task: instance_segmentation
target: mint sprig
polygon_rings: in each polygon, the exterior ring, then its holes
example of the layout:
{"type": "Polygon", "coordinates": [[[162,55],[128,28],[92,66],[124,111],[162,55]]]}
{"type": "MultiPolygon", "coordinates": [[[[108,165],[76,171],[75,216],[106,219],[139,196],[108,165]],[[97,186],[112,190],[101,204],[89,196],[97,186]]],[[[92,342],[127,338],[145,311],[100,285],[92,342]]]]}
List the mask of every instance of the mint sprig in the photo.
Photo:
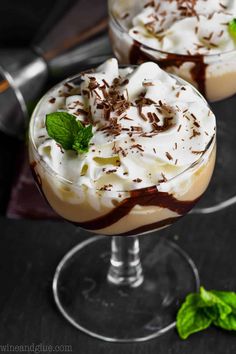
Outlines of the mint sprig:
{"type": "Polygon", "coordinates": [[[212,321],[208,317],[203,310],[203,304],[201,299],[198,294],[191,294],[187,296],[185,301],[178,312],[177,316],[177,320],[176,324],[179,335],[182,339],[186,339],[192,334],[200,331],[205,329],[209,327],[212,321]]]}
{"type": "Polygon", "coordinates": [[[230,330],[236,330],[236,293],[232,292],[213,291],[208,291],[201,287],[199,293],[191,294],[187,296],[185,301],[179,310],[177,316],[177,322],[176,324],[179,335],[182,339],[187,339],[192,334],[208,328],[212,324],[223,329],[230,330]]]}
{"type": "Polygon", "coordinates": [[[77,151],[80,153],[87,152],[88,150],[89,142],[93,135],[92,130],[92,125],[90,125],[80,130],[77,134],[74,141],[72,148],[77,151]]]}
{"type": "Polygon", "coordinates": [[[236,18],[234,19],[233,20],[229,22],[228,27],[229,32],[232,37],[236,40],[236,18]]]}
{"type": "Polygon", "coordinates": [[[226,316],[223,318],[218,318],[213,321],[214,325],[222,328],[228,330],[236,330],[236,293],[232,292],[214,291],[211,292],[215,295],[228,305],[231,309],[231,313],[230,313],[226,316]]]}
{"type": "Polygon", "coordinates": [[[49,136],[62,146],[63,149],[68,150],[74,150],[80,153],[84,153],[88,151],[89,147],[89,143],[93,135],[92,130],[92,125],[86,126],[85,128],[81,122],[76,120],[75,116],[72,115],[66,112],[55,112],[46,115],[46,128],[49,136]]]}

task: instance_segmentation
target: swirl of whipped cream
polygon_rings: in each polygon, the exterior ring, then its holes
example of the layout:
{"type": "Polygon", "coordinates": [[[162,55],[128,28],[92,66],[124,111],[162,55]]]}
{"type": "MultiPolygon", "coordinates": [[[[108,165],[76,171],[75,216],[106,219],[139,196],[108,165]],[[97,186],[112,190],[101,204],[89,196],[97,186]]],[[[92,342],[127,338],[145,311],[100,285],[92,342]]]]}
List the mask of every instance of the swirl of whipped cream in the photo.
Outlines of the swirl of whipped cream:
{"type": "Polygon", "coordinates": [[[132,18],[132,26],[129,31],[130,36],[135,40],[154,49],[177,54],[199,55],[214,54],[231,51],[236,49],[236,42],[229,32],[228,27],[229,22],[236,18],[236,0],[168,0],[164,1],[158,0],[153,1],[148,1],[141,12],[132,18]]]}
{"type": "Polygon", "coordinates": [[[215,134],[215,117],[205,102],[192,87],[181,83],[159,68],[157,64],[150,62],[145,63],[136,68],[130,67],[119,69],[117,59],[109,59],[93,72],[83,74],[81,84],[77,86],[66,83],[50,92],[50,96],[46,95],[39,105],[35,114],[34,133],[34,140],[41,158],[55,171],[63,177],[79,185],[100,190],[111,190],[122,191],[145,187],[160,183],[174,177],[187,168],[199,158],[211,139],[215,134]],[[49,137],[45,127],[45,114],[57,111],[65,111],[73,115],[85,125],[93,124],[93,134],[88,153],[78,154],[74,151],[64,151],[54,140],[49,137]]]}

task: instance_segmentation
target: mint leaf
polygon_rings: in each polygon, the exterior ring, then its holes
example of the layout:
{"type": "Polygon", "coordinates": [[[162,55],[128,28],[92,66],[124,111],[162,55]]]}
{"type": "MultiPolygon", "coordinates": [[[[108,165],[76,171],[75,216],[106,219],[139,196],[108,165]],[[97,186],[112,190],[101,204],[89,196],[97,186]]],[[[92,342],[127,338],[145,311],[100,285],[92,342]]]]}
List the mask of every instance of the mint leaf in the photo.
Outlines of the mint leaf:
{"type": "Polygon", "coordinates": [[[208,291],[202,287],[200,289],[200,293],[192,294],[188,295],[177,314],[177,329],[179,334],[182,339],[186,339],[191,334],[197,332],[206,328],[213,324],[216,326],[226,330],[236,330],[236,292],[216,291],[214,290],[208,291]]]}
{"type": "Polygon", "coordinates": [[[219,298],[225,303],[232,308],[232,312],[236,314],[236,294],[235,292],[219,291],[212,290],[211,292],[219,298]]]}
{"type": "Polygon", "coordinates": [[[46,115],[46,128],[49,136],[53,139],[59,144],[66,150],[74,150],[80,153],[87,152],[89,147],[89,142],[93,135],[92,130],[92,125],[84,127],[81,122],[76,120],[75,116],[72,115],[66,112],[54,112],[46,115]]]}
{"type": "Polygon", "coordinates": [[[74,150],[78,151],[79,153],[83,153],[88,151],[89,147],[89,142],[91,139],[93,135],[92,130],[92,125],[90,125],[80,130],[75,138],[73,146],[72,146],[74,150]]]}
{"type": "Polygon", "coordinates": [[[233,19],[233,20],[229,22],[228,29],[231,36],[236,40],[236,19],[233,19]]]}
{"type": "Polygon", "coordinates": [[[178,312],[177,317],[177,322],[176,324],[179,335],[182,339],[186,339],[192,334],[200,331],[205,329],[209,327],[212,321],[205,313],[203,309],[203,304],[201,298],[199,294],[191,294],[187,296],[185,301],[178,312]]]}
{"type": "Polygon", "coordinates": [[[55,112],[47,115],[46,116],[46,128],[49,136],[55,140],[58,143],[66,150],[72,149],[75,137],[81,128],[80,125],[83,125],[80,123],[79,125],[74,116],[68,113],[64,112],[55,112]]]}
{"type": "Polygon", "coordinates": [[[236,316],[233,312],[231,315],[230,313],[227,317],[223,319],[219,318],[214,320],[213,323],[216,326],[226,330],[236,330],[236,316]]]}
{"type": "Polygon", "coordinates": [[[231,307],[226,303],[219,298],[221,297],[219,297],[211,291],[207,291],[202,286],[200,289],[200,297],[204,304],[204,309],[206,314],[213,320],[218,319],[216,318],[224,319],[228,316],[227,315],[231,313],[232,311],[231,307]]]}
{"type": "Polygon", "coordinates": [[[222,319],[221,318],[217,319],[213,322],[215,326],[221,327],[222,328],[226,330],[236,330],[236,293],[232,292],[214,291],[211,292],[224,302],[229,306],[231,307],[232,313],[229,314],[226,318],[222,319]]]}

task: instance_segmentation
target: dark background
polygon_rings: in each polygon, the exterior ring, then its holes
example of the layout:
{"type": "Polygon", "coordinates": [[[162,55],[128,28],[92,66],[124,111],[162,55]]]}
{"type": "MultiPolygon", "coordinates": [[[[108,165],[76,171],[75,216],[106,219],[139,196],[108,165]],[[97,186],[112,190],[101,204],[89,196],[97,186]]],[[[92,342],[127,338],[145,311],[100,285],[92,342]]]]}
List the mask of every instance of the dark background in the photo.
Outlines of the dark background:
{"type": "Polygon", "coordinates": [[[5,1],[1,0],[1,7],[0,35],[0,41],[1,47],[19,47],[28,45],[33,38],[40,27],[47,17],[49,12],[55,7],[56,0],[30,1],[32,0],[13,0],[5,1]]]}
{"type": "MultiPolygon", "coordinates": [[[[218,329],[211,329],[193,336],[188,341],[181,341],[174,330],[161,337],[146,343],[128,344],[112,344],[93,339],[75,329],[63,319],[56,308],[52,297],[51,284],[55,269],[62,256],[73,246],[88,236],[86,232],[77,230],[71,225],[58,221],[29,220],[29,218],[18,220],[9,219],[5,216],[12,187],[12,183],[18,173],[19,161],[19,152],[23,144],[15,139],[0,133],[0,276],[1,283],[0,300],[0,344],[37,344],[41,343],[50,345],[71,344],[75,354],[98,354],[103,353],[118,354],[122,353],[139,354],[149,353],[170,354],[236,354],[236,334],[222,331],[218,329]]],[[[172,239],[185,249],[194,260],[199,270],[202,284],[207,288],[214,288],[224,290],[236,290],[236,205],[218,213],[205,216],[195,215],[190,215],[184,218],[177,224],[161,232],[162,236],[172,239]]],[[[52,11],[56,11],[58,16],[72,1],[43,0],[39,1],[21,0],[0,1],[0,47],[17,47],[28,46],[52,11]]],[[[236,130],[236,124],[232,114],[235,110],[235,98],[213,106],[216,113],[226,126],[230,126],[230,133],[233,141],[236,130]]],[[[222,184],[222,192],[234,186],[235,180],[228,181],[226,176],[227,183],[222,184]]],[[[230,170],[236,177],[236,164],[232,163],[230,170]]],[[[220,153],[224,158],[224,151],[228,154],[224,147],[220,147],[220,153]]],[[[214,194],[214,184],[210,191],[214,194]]]]}
{"type": "Polygon", "coordinates": [[[0,12],[1,16],[0,27],[0,43],[1,47],[21,47],[29,45],[39,33],[44,24],[52,13],[55,13],[55,18],[61,14],[77,0],[43,0],[39,1],[31,0],[9,0],[7,1],[1,0],[0,4],[1,8],[0,12]]]}

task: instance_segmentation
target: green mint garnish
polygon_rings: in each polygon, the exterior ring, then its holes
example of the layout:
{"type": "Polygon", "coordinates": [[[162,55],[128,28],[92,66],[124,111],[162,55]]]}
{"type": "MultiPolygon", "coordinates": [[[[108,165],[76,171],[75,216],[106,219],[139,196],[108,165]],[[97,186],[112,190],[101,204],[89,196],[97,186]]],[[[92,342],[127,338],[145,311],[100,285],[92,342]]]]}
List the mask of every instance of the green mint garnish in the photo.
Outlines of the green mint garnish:
{"type": "Polygon", "coordinates": [[[231,313],[230,313],[226,316],[223,318],[218,318],[214,320],[213,324],[226,330],[236,330],[236,293],[232,292],[214,291],[212,291],[213,294],[219,298],[231,308],[231,313]]]}
{"type": "Polygon", "coordinates": [[[74,150],[80,153],[84,153],[88,151],[89,147],[89,143],[93,135],[92,130],[92,125],[84,127],[81,122],[76,120],[75,116],[65,112],[54,112],[46,115],[46,128],[49,136],[53,139],[59,144],[66,150],[74,150]]]}
{"type": "Polygon", "coordinates": [[[234,19],[230,22],[229,21],[228,29],[231,36],[236,40],[236,18],[234,19]]]}
{"type": "Polygon", "coordinates": [[[78,132],[75,138],[73,146],[72,146],[74,150],[78,151],[79,153],[88,152],[89,142],[93,135],[92,130],[92,125],[89,125],[78,132]]]}
{"type": "Polygon", "coordinates": [[[187,339],[192,334],[208,328],[211,324],[226,330],[236,330],[236,293],[232,292],[213,291],[208,291],[201,287],[200,289],[200,293],[191,294],[187,296],[185,301],[179,310],[177,316],[177,322],[176,324],[179,335],[182,339],[187,339]]]}
{"type": "Polygon", "coordinates": [[[186,297],[185,301],[182,305],[178,312],[177,317],[177,323],[176,321],[177,330],[181,339],[186,339],[192,334],[200,331],[205,329],[209,327],[212,321],[205,313],[203,309],[203,304],[201,298],[198,294],[191,294],[186,297]]]}

